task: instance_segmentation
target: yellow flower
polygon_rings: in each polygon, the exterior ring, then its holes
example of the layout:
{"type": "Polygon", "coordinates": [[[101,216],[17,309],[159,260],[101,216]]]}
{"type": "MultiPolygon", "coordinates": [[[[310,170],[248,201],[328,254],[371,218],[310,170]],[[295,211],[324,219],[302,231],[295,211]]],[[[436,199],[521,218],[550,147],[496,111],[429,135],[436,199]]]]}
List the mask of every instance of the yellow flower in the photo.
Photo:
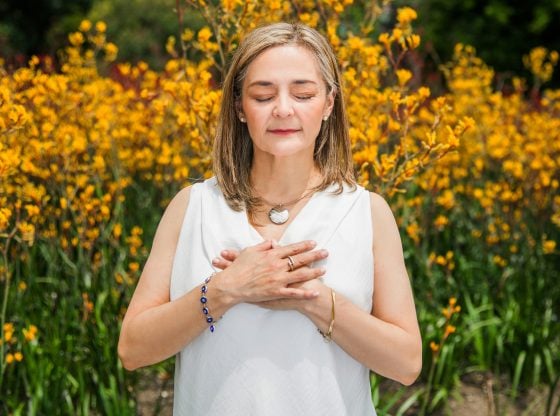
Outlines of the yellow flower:
{"type": "Polygon", "coordinates": [[[507,260],[502,257],[498,255],[495,255],[493,258],[493,262],[500,267],[504,268],[507,264],[507,260]]]}
{"type": "Polygon", "coordinates": [[[456,332],[456,327],[450,324],[448,324],[445,329],[444,338],[446,338],[451,334],[456,332]]]}
{"type": "Polygon", "coordinates": [[[120,223],[116,223],[113,229],[113,236],[118,239],[121,236],[122,232],[122,226],[120,223]]]}
{"type": "Polygon", "coordinates": [[[27,204],[25,207],[26,210],[28,215],[30,217],[38,215],[40,212],[39,206],[27,204]]]}
{"type": "Polygon", "coordinates": [[[378,39],[379,43],[383,44],[385,47],[389,47],[391,42],[390,39],[390,37],[388,33],[383,33],[379,35],[378,39]]]}
{"type": "Polygon", "coordinates": [[[14,357],[17,362],[21,362],[23,360],[23,356],[21,352],[20,353],[19,351],[14,354],[14,357]]]}
{"type": "Polygon", "coordinates": [[[14,359],[14,355],[10,353],[9,352],[6,356],[6,363],[9,364],[13,363],[14,359]]]}
{"type": "Polygon", "coordinates": [[[6,228],[8,224],[12,214],[11,210],[7,208],[0,208],[0,230],[2,230],[6,228]]]}
{"type": "Polygon", "coordinates": [[[33,242],[35,237],[35,227],[34,225],[27,222],[20,222],[22,223],[18,224],[18,228],[20,231],[22,240],[30,245],[32,245],[33,242]]]}
{"type": "Polygon", "coordinates": [[[455,206],[455,200],[453,192],[450,190],[444,190],[443,193],[436,198],[437,203],[445,208],[449,210],[455,206]]]}
{"type": "Polygon", "coordinates": [[[70,44],[74,46],[79,46],[83,44],[85,40],[85,39],[82,33],[80,32],[73,32],[75,33],[71,33],[68,37],[70,44]]]}
{"type": "Polygon", "coordinates": [[[115,60],[118,53],[118,48],[114,43],[108,42],[105,46],[105,55],[106,53],[105,60],[107,61],[111,61],[115,60]]]}
{"type": "Polygon", "coordinates": [[[409,49],[415,49],[420,45],[421,41],[421,39],[419,35],[415,34],[412,35],[406,38],[407,46],[408,44],[409,49]]]}
{"type": "Polygon", "coordinates": [[[185,29],[181,36],[181,39],[185,42],[190,42],[194,37],[194,33],[193,31],[189,29],[185,29]]]}
{"type": "Polygon", "coordinates": [[[552,240],[546,240],[544,241],[543,242],[543,250],[544,254],[550,254],[554,252],[556,247],[556,241],[552,240]]]}
{"type": "Polygon", "coordinates": [[[92,25],[91,21],[90,21],[86,19],[84,20],[82,20],[79,26],[79,30],[82,32],[87,32],[91,29],[92,25]]]}
{"type": "Polygon", "coordinates": [[[364,41],[360,37],[352,36],[348,38],[347,43],[348,47],[351,49],[358,50],[364,47],[364,41]]]}
{"type": "Polygon", "coordinates": [[[3,327],[4,333],[4,340],[7,342],[9,342],[12,338],[14,331],[14,327],[12,323],[5,323],[3,327]]]}
{"type": "Polygon", "coordinates": [[[413,9],[409,7],[402,7],[404,8],[399,8],[397,11],[397,21],[401,24],[406,24],[411,22],[412,21],[417,19],[417,12],[413,9]]]}
{"type": "Polygon", "coordinates": [[[439,215],[434,221],[434,226],[437,228],[441,230],[442,229],[449,223],[449,221],[447,217],[443,215],[439,215]]]}
{"type": "Polygon", "coordinates": [[[399,69],[396,71],[396,75],[398,80],[399,86],[404,87],[412,77],[412,73],[408,70],[404,69],[399,69]]]}
{"type": "Polygon", "coordinates": [[[199,42],[204,43],[208,42],[212,36],[212,34],[211,30],[207,27],[205,25],[198,33],[197,38],[199,42]]]}
{"type": "Polygon", "coordinates": [[[406,231],[409,236],[414,242],[418,244],[420,240],[420,235],[419,237],[420,232],[420,228],[417,223],[413,223],[409,225],[408,225],[406,229],[406,231]]]}
{"type": "Polygon", "coordinates": [[[34,325],[30,325],[28,329],[22,329],[22,331],[24,335],[25,340],[29,342],[33,341],[35,339],[38,332],[38,330],[36,326],[34,325]]]}
{"type": "Polygon", "coordinates": [[[436,342],[432,341],[430,343],[430,349],[435,353],[439,351],[439,346],[436,342]]]}
{"type": "Polygon", "coordinates": [[[98,21],[95,26],[97,32],[103,33],[106,32],[107,27],[106,23],[102,21],[98,21]]]}

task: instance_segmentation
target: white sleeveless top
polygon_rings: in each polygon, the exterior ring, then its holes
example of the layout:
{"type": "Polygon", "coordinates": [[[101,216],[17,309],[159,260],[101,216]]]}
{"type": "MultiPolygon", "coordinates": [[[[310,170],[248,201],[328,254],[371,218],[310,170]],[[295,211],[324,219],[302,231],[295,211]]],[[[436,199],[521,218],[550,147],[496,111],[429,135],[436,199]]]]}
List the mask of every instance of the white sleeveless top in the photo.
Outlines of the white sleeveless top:
{"type": "MultiPolygon", "coordinates": [[[[326,343],[311,320],[296,311],[275,311],[248,304],[238,304],[226,312],[213,333],[207,329],[178,354],[175,369],[174,415],[179,416],[345,416],[371,416],[376,414],[372,402],[368,369],[349,355],[334,342],[326,343]]],[[[368,313],[372,308],[373,270],[371,211],[369,193],[361,187],[335,196],[333,186],[325,191],[314,194],[286,229],[278,244],[284,245],[308,239],[317,241],[317,248],[327,248],[330,257],[314,265],[324,265],[327,271],[322,279],[324,283],[368,313]]],[[[214,271],[211,261],[224,249],[240,249],[260,243],[264,240],[248,221],[246,211],[236,212],[227,205],[214,177],[192,186],[173,264],[170,293],[172,300],[184,295],[214,271]]]]}

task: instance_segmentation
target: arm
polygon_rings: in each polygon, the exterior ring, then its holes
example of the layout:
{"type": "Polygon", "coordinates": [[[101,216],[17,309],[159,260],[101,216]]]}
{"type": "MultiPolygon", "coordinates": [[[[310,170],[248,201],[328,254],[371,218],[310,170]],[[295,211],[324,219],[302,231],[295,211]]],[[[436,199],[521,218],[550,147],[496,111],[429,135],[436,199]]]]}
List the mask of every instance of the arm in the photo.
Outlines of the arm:
{"type": "MultiPolygon", "coordinates": [[[[336,296],[336,317],[332,339],[349,354],[375,372],[408,385],[413,383],[421,371],[422,348],[420,335],[411,288],[404,262],[402,246],[398,229],[391,210],[383,198],[375,194],[371,194],[372,214],[372,222],[374,233],[373,249],[375,262],[375,288],[373,298],[373,309],[370,316],[342,296],[336,296]]],[[[304,307],[303,312],[324,332],[329,325],[331,304],[330,289],[324,286],[316,300],[303,303],[304,307]]]]}
{"type": "MultiPolygon", "coordinates": [[[[123,321],[118,346],[118,354],[125,368],[131,370],[161,361],[177,353],[207,328],[200,306],[200,285],[178,299],[170,301],[169,289],[173,262],[183,218],[188,205],[190,188],[185,188],[176,195],[167,208],[156,231],[152,248],[123,321]]],[[[325,272],[320,268],[303,268],[296,273],[288,273],[287,256],[297,255],[305,265],[323,257],[320,251],[313,251],[314,243],[306,241],[279,248],[273,248],[272,242],[266,241],[242,251],[228,269],[217,274],[208,285],[208,297],[211,302],[212,316],[221,316],[236,303],[286,298],[299,299],[309,299],[317,296],[316,291],[290,287],[291,284],[317,278],[325,272]]]]}
{"type": "MultiPolygon", "coordinates": [[[[200,310],[191,306],[198,302],[199,294],[197,289],[170,303],[169,290],[173,259],[189,198],[190,188],[185,188],[178,193],[168,206],[161,220],[155,235],[151,251],[123,320],[118,347],[119,356],[125,368],[130,370],[161,361],[173,355],[205,329],[206,325],[200,315],[200,310]]],[[[226,305],[218,303],[219,299],[213,299],[213,308],[218,313],[224,309],[226,305]]]]}

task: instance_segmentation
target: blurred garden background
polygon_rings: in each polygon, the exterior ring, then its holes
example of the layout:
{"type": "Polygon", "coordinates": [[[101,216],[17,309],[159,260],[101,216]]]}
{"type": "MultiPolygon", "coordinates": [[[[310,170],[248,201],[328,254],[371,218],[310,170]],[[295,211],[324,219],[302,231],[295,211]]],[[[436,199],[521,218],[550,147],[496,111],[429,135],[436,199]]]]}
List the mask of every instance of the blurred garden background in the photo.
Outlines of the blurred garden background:
{"type": "Polygon", "coordinates": [[[120,323],[150,247],[157,223],[171,197],[184,186],[210,176],[210,153],[221,95],[219,87],[231,53],[247,30],[270,21],[302,21],[324,32],[336,52],[343,72],[357,179],[363,185],[387,197],[398,219],[423,336],[424,364],[421,378],[406,389],[372,374],[372,397],[380,415],[417,414],[560,415],[560,79],[556,70],[560,48],[560,3],[556,0],[519,1],[493,0],[353,0],[131,0],[21,1],[1,0],[0,15],[0,415],[136,415],[168,414],[172,390],[173,360],[131,374],[123,369],[115,353],[120,323]]]}

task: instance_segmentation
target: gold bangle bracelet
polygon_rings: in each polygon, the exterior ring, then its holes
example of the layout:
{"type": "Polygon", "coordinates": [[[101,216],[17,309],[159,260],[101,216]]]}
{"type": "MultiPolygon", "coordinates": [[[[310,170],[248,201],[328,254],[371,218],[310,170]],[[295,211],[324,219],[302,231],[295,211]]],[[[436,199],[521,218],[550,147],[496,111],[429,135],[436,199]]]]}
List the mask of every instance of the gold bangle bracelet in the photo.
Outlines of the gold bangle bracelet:
{"type": "Polygon", "coordinates": [[[332,335],[334,326],[335,318],[335,303],[336,299],[335,292],[331,287],[331,298],[332,302],[331,317],[331,321],[327,332],[325,333],[318,329],[318,331],[323,337],[326,342],[330,342],[332,339],[332,335]]]}

